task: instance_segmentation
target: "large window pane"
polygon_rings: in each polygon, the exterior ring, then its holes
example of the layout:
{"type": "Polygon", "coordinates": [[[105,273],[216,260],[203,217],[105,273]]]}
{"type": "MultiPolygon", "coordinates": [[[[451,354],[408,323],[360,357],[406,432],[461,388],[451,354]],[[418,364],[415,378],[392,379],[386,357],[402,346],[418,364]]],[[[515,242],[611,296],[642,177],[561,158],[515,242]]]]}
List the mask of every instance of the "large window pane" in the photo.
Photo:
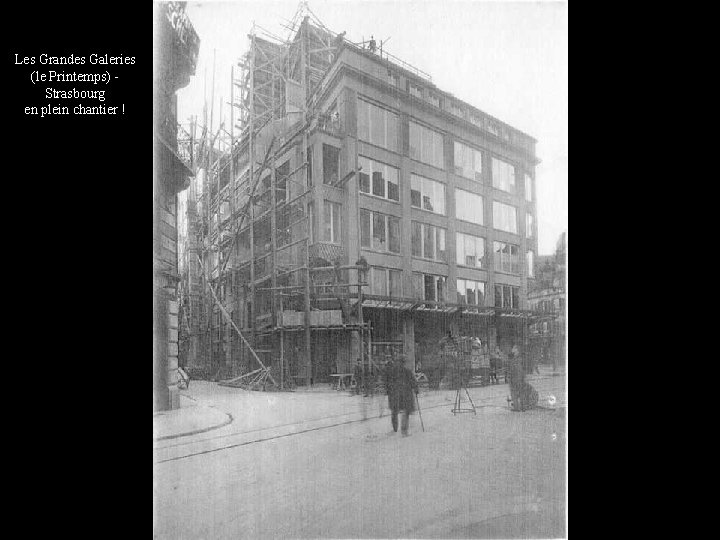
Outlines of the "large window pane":
{"type": "Polygon", "coordinates": [[[385,197],[385,180],[381,171],[373,171],[372,176],[372,183],[373,195],[381,197],[385,197]]]}
{"type": "Polygon", "coordinates": [[[360,209],[361,247],[370,248],[371,246],[371,214],[368,210],[360,209]]]}
{"type": "Polygon", "coordinates": [[[517,211],[515,207],[497,201],[493,201],[493,224],[494,228],[515,234],[517,234],[517,211]]]}
{"type": "Polygon", "coordinates": [[[423,299],[425,298],[424,293],[424,279],[423,274],[419,273],[413,273],[412,276],[413,294],[413,298],[423,299]]]}
{"type": "Polygon", "coordinates": [[[474,223],[482,225],[483,223],[483,207],[484,205],[482,196],[464,190],[456,189],[455,192],[457,218],[474,223]]]}
{"type": "Polygon", "coordinates": [[[493,187],[500,189],[507,192],[514,193],[516,188],[515,183],[515,171],[514,166],[501,160],[492,157],[492,181],[493,187]]]}
{"type": "Polygon", "coordinates": [[[420,160],[421,156],[421,152],[422,142],[421,140],[420,127],[416,124],[410,121],[409,125],[410,139],[410,157],[413,159],[420,160]]]}
{"type": "Polygon", "coordinates": [[[439,168],[444,168],[444,158],[443,139],[442,134],[410,121],[410,154],[411,158],[424,162],[439,168]]]}
{"type": "Polygon", "coordinates": [[[389,280],[389,292],[390,296],[397,297],[402,297],[402,272],[398,270],[388,270],[389,280]]]}
{"type": "Polygon", "coordinates": [[[387,280],[386,269],[382,268],[372,267],[372,294],[386,296],[387,294],[387,280]]]}
{"type": "Polygon", "coordinates": [[[436,240],[436,259],[442,261],[447,262],[446,252],[445,237],[445,229],[439,228],[435,228],[437,237],[436,240]]]}
{"type": "Polygon", "coordinates": [[[413,175],[411,178],[411,206],[419,208],[421,207],[421,199],[422,201],[421,192],[421,185],[422,181],[420,177],[413,175]]]}
{"type": "Polygon", "coordinates": [[[399,201],[399,189],[398,174],[398,170],[393,167],[386,167],[387,181],[387,198],[395,201],[399,201]]]}
{"type": "Polygon", "coordinates": [[[495,285],[495,294],[494,303],[495,307],[502,307],[502,285],[495,285]]]}
{"type": "Polygon", "coordinates": [[[330,145],[323,144],[323,182],[327,184],[332,184],[338,181],[339,167],[339,149],[330,145]]]}
{"type": "Polygon", "coordinates": [[[359,188],[361,192],[366,193],[370,193],[370,179],[372,171],[371,163],[369,159],[363,157],[359,157],[358,162],[361,169],[359,173],[359,188]]]}
{"type": "Polygon", "coordinates": [[[393,151],[397,151],[398,116],[390,111],[358,99],[358,138],[393,151]]]}
{"type": "Polygon", "coordinates": [[[370,121],[371,125],[370,142],[385,147],[386,142],[386,138],[384,110],[378,107],[371,105],[370,108],[370,121]]]}
{"type": "Polygon", "coordinates": [[[436,276],[436,300],[441,302],[445,300],[445,292],[446,278],[443,276],[436,276]]]}
{"type": "Polygon", "coordinates": [[[534,226],[533,215],[530,213],[526,213],[526,237],[530,238],[533,237],[534,233],[534,226]]]}
{"type": "Polygon", "coordinates": [[[466,299],[465,280],[458,279],[456,280],[457,292],[457,303],[462,304],[467,304],[466,299]]]}
{"type": "Polygon", "coordinates": [[[388,222],[389,244],[388,248],[390,252],[396,253],[400,253],[400,221],[397,217],[388,216],[388,222]]]}
{"type": "Polygon", "coordinates": [[[424,275],[424,299],[434,301],[436,300],[436,296],[435,281],[434,276],[430,275],[424,275]]]}
{"type": "Polygon", "coordinates": [[[399,193],[398,170],[394,167],[363,157],[359,157],[359,164],[362,170],[359,174],[359,188],[361,192],[370,194],[390,200],[399,201],[399,193]]]}
{"type": "Polygon", "coordinates": [[[426,225],[424,227],[424,236],[423,257],[430,259],[435,259],[435,245],[434,228],[426,225]]]}
{"type": "Polygon", "coordinates": [[[444,184],[416,175],[411,175],[411,204],[412,206],[440,214],[445,214],[445,188],[444,184]]]}
{"type": "Polygon", "coordinates": [[[378,214],[374,213],[372,221],[373,227],[373,249],[384,251],[387,247],[386,242],[385,217],[383,214],[378,214]]]}
{"type": "Polygon", "coordinates": [[[422,228],[421,224],[416,222],[412,222],[411,235],[411,252],[412,256],[422,257],[422,228]]]}

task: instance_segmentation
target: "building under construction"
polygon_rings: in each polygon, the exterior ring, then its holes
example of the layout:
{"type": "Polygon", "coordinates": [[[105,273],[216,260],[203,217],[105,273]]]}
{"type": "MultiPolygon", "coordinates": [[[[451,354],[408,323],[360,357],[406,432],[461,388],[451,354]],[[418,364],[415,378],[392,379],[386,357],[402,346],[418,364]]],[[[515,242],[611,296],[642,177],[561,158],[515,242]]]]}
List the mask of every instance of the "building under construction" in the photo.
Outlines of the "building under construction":
{"type": "Polygon", "coordinates": [[[190,371],[254,388],[282,387],[328,380],[331,373],[348,373],[359,358],[367,365],[383,363],[388,355],[404,354],[414,362],[432,361],[446,332],[477,338],[488,347],[522,345],[533,314],[525,308],[537,244],[535,190],[535,139],[437,88],[429,75],[391,55],[372,39],[355,43],[327,29],[303,4],[288,26],[289,39],[283,39],[255,26],[249,36],[250,48],[233,69],[230,128],[193,121],[180,136],[180,144],[193,163],[194,180],[180,208],[180,363],[190,371]]]}

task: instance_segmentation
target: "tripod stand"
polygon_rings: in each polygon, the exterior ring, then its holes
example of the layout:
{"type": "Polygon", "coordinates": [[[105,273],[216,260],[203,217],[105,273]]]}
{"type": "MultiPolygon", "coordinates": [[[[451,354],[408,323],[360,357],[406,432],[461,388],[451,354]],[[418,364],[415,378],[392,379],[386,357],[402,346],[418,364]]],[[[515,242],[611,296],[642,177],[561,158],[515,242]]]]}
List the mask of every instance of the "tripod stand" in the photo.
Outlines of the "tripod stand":
{"type": "Polygon", "coordinates": [[[466,387],[462,386],[457,389],[454,407],[452,410],[453,414],[460,412],[471,412],[476,415],[476,410],[473,402],[466,387]],[[470,404],[470,408],[461,408],[461,392],[464,391],[470,404]]]}
{"type": "Polygon", "coordinates": [[[459,412],[471,412],[476,415],[476,409],[474,404],[465,385],[460,367],[461,360],[457,359],[456,362],[456,379],[458,386],[456,393],[454,406],[452,411],[454,415],[459,412]],[[470,408],[465,408],[461,407],[462,392],[464,391],[467,398],[470,404],[470,408]]]}

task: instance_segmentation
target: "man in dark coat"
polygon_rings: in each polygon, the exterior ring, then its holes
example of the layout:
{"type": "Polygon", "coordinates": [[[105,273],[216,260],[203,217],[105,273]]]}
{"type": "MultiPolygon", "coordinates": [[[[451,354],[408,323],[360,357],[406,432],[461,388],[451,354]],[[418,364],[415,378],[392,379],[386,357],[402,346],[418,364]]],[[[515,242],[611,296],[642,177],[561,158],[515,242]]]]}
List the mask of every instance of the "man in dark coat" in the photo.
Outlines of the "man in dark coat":
{"type": "Polygon", "coordinates": [[[510,360],[508,368],[510,392],[511,392],[512,407],[514,411],[524,411],[535,407],[538,403],[538,392],[525,380],[525,367],[517,346],[513,346],[510,360]]]}
{"type": "Polygon", "coordinates": [[[398,425],[398,412],[403,411],[401,422],[401,431],[403,436],[408,436],[409,416],[415,409],[415,398],[418,393],[418,386],[414,375],[411,370],[405,367],[401,361],[391,361],[387,364],[386,375],[386,386],[393,430],[397,433],[398,425]]]}

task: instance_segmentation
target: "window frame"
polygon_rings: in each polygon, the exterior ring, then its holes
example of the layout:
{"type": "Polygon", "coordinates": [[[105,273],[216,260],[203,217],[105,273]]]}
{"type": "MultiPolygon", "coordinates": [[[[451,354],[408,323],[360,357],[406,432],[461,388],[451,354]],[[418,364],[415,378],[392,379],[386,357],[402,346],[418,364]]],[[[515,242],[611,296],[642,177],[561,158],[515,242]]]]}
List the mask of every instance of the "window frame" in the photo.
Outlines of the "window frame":
{"type": "MultiPolygon", "coordinates": [[[[412,272],[414,282],[419,277],[422,290],[422,296],[420,299],[423,301],[429,301],[441,303],[447,302],[446,298],[447,296],[447,290],[448,276],[445,276],[437,274],[431,274],[423,272],[412,272]],[[433,277],[433,290],[436,296],[434,299],[429,299],[425,297],[425,277],[433,277]],[[438,286],[438,280],[443,278],[443,299],[437,299],[438,286]]],[[[416,294],[416,287],[417,283],[413,283],[413,295],[416,294]]],[[[416,295],[412,297],[417,299],[416,295]]]]}
{"type": "Polygon", "coordinates": [[[414,220],[411,220],[411,256],[414,258],[448,264],[447,256],[448,252],[447,245],[447,228],[414,220]],[[432,236],[433,236],[433,257],[425,257],[425,244],[426,228],[434,229],[432,236]],[[412,233],[415,225],[420,225],[420,255],[414,254],[413,250],[412,233]],[[438,257],[439,248],[438,250],[440,232],[442,233],[445,255],[443,259],[438,257]]]}
{"type": "Polygon", "coordinates": [[[460,220],[477,225],[484,226],[484,201],[485,197],[481,194],[476,193],[456,187],[454,191],[455,191],[455,217],[460,220]],[[480,198],[480,204],[478,205],[480,209],[480,221],[475,221],[467,218],[460,215],[459,210],[462,207],[459,205],[458,196],[459,192],[480,198]]]}
{"type": "Polygon", "coordinates": [[[505,309],[520,309],[520,287],[512,285],[495,283],[494,288],[495,307],[505,309]],[[510,293],[510,306],[505,306],[505,288],[509,289],[510,293]],[[500,305],[497,305],[498,291],[500,289],[500,305]],[[517,302],[513,301],[517,298],[517,302]],[[511,305],[515,303],[518,305],[511,305]]]}
{"type": "Polygon", "coordinates": [[[387,296],[393,298],[402,298],[402,271],[401,269],[378,266],[371,266],[370,269],[371,274],[370,279],[371,286],[374,290],[375,277],[376,272],[382,271],[384,275],[385,288],[386,292],[384,295],[376,293],[375,290],[369,294],[381,296],[387,296]],[[393,293],[391,285],[391,277],[390,279],[391,272],[397,272],[399,275],[398,283],[400,288],[399,294],[395,295],[393,293]]]}
{"type": "Polygon", "coordinates": [[[444,135],[443,133],[427,126],[414,120],[409,119],[409,155],[410,159],[426,164],[441,170],[445,170],[444,135]],[[439,137],[439,151],[440,155],[436,156],[435,138],[433,137],[431,141],[433,150],[433,156],[428,160],[425,154],[426,143],[424,133],[439,137]],[[413,125],[417,128],[420,135],[420,147],[416,147],[415,156],[413,152],[413,125]],[[440,161],[435,161],[438,156],[440,161]]]}
{"type": "Polygon", "coordinates": [[[368,100],[358,96],[357,101],[357,113],[358,117],[357,126],[357,134],[358,140],[396,153],[400,151],[399,137],[400,131],[400,118],[399,114],[391,110],[376,104],[368,100]],[[378,142],[373,140],[372,107],[382,111],[383,117],[384,142],[378,142]],[[364,138],[364,133],[361,133],[361,107],[366,105],[367,114],[366,114],[367,132],[367,138],[364,138]],[[393,116],[395,120],[394,139],[392,146],[387,143],[390,139],[389,120],[389,115],[393,116]]]}
{"type": "Polygon", "coordinates": [[[493,200],[493,227],[494,229],[512,234],[518,235],[518,207],[497,200],[493,200]],[[500,213],[500,220],[497,219],[498,215],[496,208],[502,210],[505,208],[509,208],[513,209],[515,213],[514,226],[514,230],[509,230],[504,227],[507,216],[500,213]]]}
{"type": "Polygon", "coordinates": [[[491,156],[491,167],[492,187],[501,191],[515,195],[518,193],[518,186],[516,170],[516,166],[512,163],[494,156],[491,156]],[[512,172],[512,184],[506,186],[505,181],[506,179],[499,174],[496,175],[496,171],[499,173],[502,170],[508,170],[512,172]],[[498,168],[496,169],[496,163],[498,164],[498,168]]]}
{"type": "Polygon", "coordinates": [[[343,220],[342,217],[342,204],[327,200],[323,200],[323,224],[322,233],[323,242],[342,245],[343,220]],[[330,208],[330,232],[331,239],[326,238],[327,227],[327,209],[330,208]],[[335,231],[336,217],[339,231],[335,231]],[[337,216],[335,215],[337,211],[337,216]]]}
{"type": "MultiPolygon", "coordinates": [[[[459,276],[456,280],[456,291],[458,295],[458,304],[472,306],[484,307],[486,303],[487,282],[466,278],[459,278],[459,276]],[[460,284],[461,282],[474,284],[476,287],[474,288],[476,301],[478,297],[477,294],[477,285],[482,285],[483,303],[477,302],[473,304],[467,302],[467,297],[464,302],[460,300],[460,284]]],[[[466,294],[467,292],[467,285],[465,285],[464,290],[466,294]]],[[[465,294],[461,296],[468,296],[465,294]]]]}
{"type": "Polygon", "coordinates": [[[401,255],[402,251],[401,245],[402,241],[402,221],[399,217],[374,211],[364,208],[359,209],[360,249],[365,250],[396,255],[401,255]],[[375,233],[374,218],[375,215],[384,217],[385,241],[386,249],[381,249],[374,246],[374,231],[375,233]],[[393,219],[397,221],[398,239],[397,237],[398,251],[390,251],[391,242],[390,233],[390,220],[393,219]],[[362,217],[364,213],[369,214],[370,223],[369,238],[370,242],[369,246],[363,245],[363,236],[362,217]]]}
{"type": "Polygon", "coordinates": [[[483,182],[482,173],[482,165],[483,159],[482,152],[479,150],[458,140],[453,140],[453,171],[455,175],[481,183],[483,182]],[[464,162],[463,167],[458,167],[457,159],[458,153],[458,148],[460,148],[462,156],[464,157],[468,155],[471,157],[472,165],[471,175],[466,175],[465,172],[464,162]],[[479,158],[479,171],[476,167],[476,158],[479,158]]]}
{"type": "MultiPolygon", "coordinates": [[[[411,198],[410,202],[411,208],[428,212],[438,215],[447,216],[447,187],[445,183],[415,173],[411,173],[411,198]],[[435,210],[431,210],[423,207],[424,198],[427,194],[423,189],[425,180],[442,187],[442,213],[435,210]],[[420,206],[414,206],[412,200],[413,182],[414,178],[418,178],[420,182],[420,206]]],[[[435,187],[433,187],[433,198],[435,191],[435,187]]]]}
{"type": "Polygon", "coordinates": [[[369,172],[364,169],[362,171],[358,170],[358,191],[364,195],[370,196],[394,203],[400,204],[401,200],[400,169],[394,166],[368,157],[363,155],[358,155],[358,166],[362,165],[361,160],[369,161],[371,168],[370,173],[368,176],[368,187],[369,191],[363,191],[360,179],[360,175],[369,172]],[[381,171],[375,170],[374,164],[382,166],[384,194],[383,196],[373,193],[374,186],[373,181],[373,173],[381,171]],[[396,171],[396,182],[398,199],[389,198],[389,190],[390,180],[387,173],[390,168],[396,171]]]}
{"type": "Polygon", "coordinates": [[[493,257],[494,263],[493,267],[494,271],[514,275],[521,275],[520,249],[520,245],[494,240],[493,243],[493,257]],[[516,259],[513,261],[512,248],[515,248],[517,252],[516,259]],[[505,255],[507,247],[509,254],[505,255]],[[501,249],[497,248],[502,245],[501,249]]]}
{"type": "Polygon", "coordinates": [[[486,238],[484,237],[458,231],[456,231],[456,266],[459,266],[476,269],[487,269],[487,254],[486,250],[487,246],[486,238]],[[467,265],[467,255],[465,252],[465,244],[464,237],[468,237],[475,240],[475,246],[477,252],[477,240],[480,240],[482,244],[482,257],[474,257],[482,264],[478,265],[467,265]],[[462,245],[463,262],[460,262],[460,256],[461,254],[460,245],[462,245]]]}

